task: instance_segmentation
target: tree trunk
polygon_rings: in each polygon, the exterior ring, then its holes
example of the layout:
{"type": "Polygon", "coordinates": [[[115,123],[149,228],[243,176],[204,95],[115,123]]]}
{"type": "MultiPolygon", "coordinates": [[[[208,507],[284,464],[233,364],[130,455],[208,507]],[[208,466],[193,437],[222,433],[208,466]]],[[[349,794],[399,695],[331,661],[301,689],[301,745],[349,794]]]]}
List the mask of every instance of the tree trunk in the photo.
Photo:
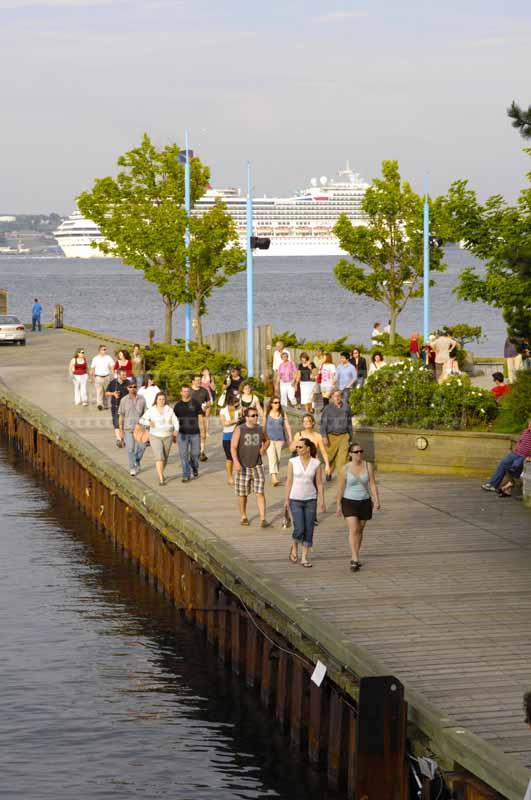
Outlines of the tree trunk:
{"type": "Polygon", "coordinates": [[[396,337],[396,326],[398,315],[397,310],[392,308],[390,311],[390,325],[389,344],[394,345],[396,337]]]}
{"type": "Polygon", "coordinates": [[[174,309],[171,300],[166,296],[163,297],[165,308],[165,325],[164,342],[167,344],[172,344],[172,329],[173,313],[174,309]]]}
{"type": "Polygon", "coordinates": [[[201,302],[198,298],[194,301],[195,321],[196,341],[198,345],[203,345],[202,321],[201,308],[201,302]]]}

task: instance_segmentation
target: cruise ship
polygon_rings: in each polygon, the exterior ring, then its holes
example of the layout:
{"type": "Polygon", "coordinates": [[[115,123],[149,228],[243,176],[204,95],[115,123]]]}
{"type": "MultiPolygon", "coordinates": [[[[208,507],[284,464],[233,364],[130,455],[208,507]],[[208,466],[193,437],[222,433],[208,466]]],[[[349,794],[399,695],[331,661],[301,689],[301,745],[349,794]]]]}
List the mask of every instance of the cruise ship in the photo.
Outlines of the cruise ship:
{"type": "MultiPolygon", "coordinates": [[[[339,171],[336,180],[325,177],[312,178],[308,187],[288,198],[270,197],[253,197],[253,235],[271,238],[271,244],[269,250],[257,250],[256,254],[262,256],[339,256],[345,254],[333,232],[333,228],[340,214],[346,214],[354,225],[366,224],[361,204],[368,185],[358,174],[353,172],[347,162],[345,169],[339,171]]],[[[54,234],[66,257],[103,257],[100,250],[91,247],[91,242],[102,241],[102,236],[96,224],[85,219],[78,211],[62,223],[54,234]]],[[[236,223],[241,245],[245,248],[246,234],[246,197],[236,188],[219,189],[209,188],[196,204],[192,213],[201,214],[219,200],[223,201],[236,223]]]]}

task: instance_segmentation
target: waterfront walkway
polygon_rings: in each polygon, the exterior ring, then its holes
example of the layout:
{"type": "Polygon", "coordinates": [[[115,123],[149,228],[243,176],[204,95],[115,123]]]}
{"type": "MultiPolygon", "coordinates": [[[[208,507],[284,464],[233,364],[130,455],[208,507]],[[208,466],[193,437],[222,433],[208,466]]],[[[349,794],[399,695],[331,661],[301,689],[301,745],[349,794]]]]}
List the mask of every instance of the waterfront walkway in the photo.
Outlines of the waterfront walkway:
{"type": "MultiPolygon", "coordinates": [[[[234,493],[225,483],[224,459],[216,423],[207,445],[208,463],[200,465],[200,480],[181,484],[177,446],[172,449],[166,487],[158,487],[151,452],[147,451],[138,480],[159,492],[249,559],[262,574],[303,602],[309,613],[336,626],[338,641],[361,647],[388,667],[391,672],[449,717],[449,724],[461,725],[526,766],[531,768],[531,735],[523,723],[522,694],[531,687],[531,514],[518,502],[481,491],[477,480],[386,473],[378,475],[383,509],[368,526],[361,573],[351,574],[344,522],[335,517],[335,482],[326,485],[327,511],[316,530],[313,569],[307,570],[288,562],[290,533],[281,529],[284,489],[267,487],[268,517],[274,525],[260,530],[253,497],[249,503],[250,528],[241,528],[234,493]]],[[[100,340],[68,332],[48,330],[28,337],[28,347],[0,347],[0,378],[8,387],[71,428],[114,461],[122,465],[128,480],[126,450],[116,448],[108,412],[97,412],[92,395],[89,408],[75,407],[67,366],[75,348],[83,345],[90,359],[100,340]]],[[[486,476],[494,465],[485,463],[486,476]]],[[[286,458],[284,454],[282,472],[286,473],[286,458]]]]}

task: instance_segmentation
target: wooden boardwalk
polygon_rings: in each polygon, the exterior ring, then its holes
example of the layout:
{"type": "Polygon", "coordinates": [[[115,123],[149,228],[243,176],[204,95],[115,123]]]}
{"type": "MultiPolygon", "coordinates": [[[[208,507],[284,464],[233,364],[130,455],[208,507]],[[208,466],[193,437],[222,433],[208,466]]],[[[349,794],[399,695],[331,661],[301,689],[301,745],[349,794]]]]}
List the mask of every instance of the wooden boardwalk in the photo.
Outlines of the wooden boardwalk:
{"type": "MultiPolygon", "coordinates": [[[[316,531],[312,571],[291,564],[287,558],[291,535],[280,528],[284,488],[266,489],[271,529],[259,529],[254,498],[250,500],[251,527],[240,528],[235,495],[225,482],[220,436],[215,425],[207,443],[208,462],[200,467],[200,480],[182,485],[176,446],[169,461],[167,487],[158,487],[151,453],[147,452],[138,480],[161,493],[245,556],[272,582],[289,591],[309,612],[336,626],[339,641],[361,647],[448,717],[531,768],[531,734],[523,723],[522,694],[531,687],[531,514],[519,503],[482,492],[477,480],[382,473],[378,476],[383,508],[368,526],[361,573],[351,575],[344,522],[334,517],[335,482],[326,486],[328,509],[316,531]]],[[[30,336],[27,348],[5,347],[0,348],[0,378],[12,389],[70,427],[112,459],[127,468],[126,452],[115,447],[109,412],[98,412],[92,402],[89,408],[74,408],[72,387],[66,368],[75,347],[83,345],[89,357],[95,353],[99,340],[56,330],[30,336]]],[[[485,464],[488,475],[493,465],[485,464]]]]}

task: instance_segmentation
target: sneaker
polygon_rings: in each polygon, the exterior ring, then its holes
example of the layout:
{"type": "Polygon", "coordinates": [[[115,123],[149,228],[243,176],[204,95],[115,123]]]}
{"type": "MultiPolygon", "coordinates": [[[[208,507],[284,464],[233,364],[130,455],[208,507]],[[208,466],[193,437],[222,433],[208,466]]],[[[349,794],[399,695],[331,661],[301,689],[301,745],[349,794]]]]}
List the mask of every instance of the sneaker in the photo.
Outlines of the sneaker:
{"type": "Polygon", "coordinates": [[[491,484],[491,483],[488,482],[481,485],[481,489],[482,489],[489,492],[495,492],[497,491],[496,487],[491,484]]]}
{"type": "Polygon", "coordinates": [[[185,483],[190,481],[190,477],[182,477],[181,482],[185,483]]]}
{"type": "Polygon", "coordinates": [[[88,402],[83,402],[83,403],[82,405],[86,407],[87,405],[88,407],[88,402]]]}
{"type": "Polygon", "coordinates": [[[203,451],[199,456],[199,461],[204,462],[205,462],[209,459],[203,451]]]}
{"type": "Polygon", "coordinates": [[[136,469],[130,469],[129,474],[134,477],[138,474],[137,473],[136,469]]]}
{"type": "Polygon", "coordinates": [[[266,520],[267,519],[262,519],[260,523],[260,527],[262,528],[266,528],[270,526],[271,523],[266,520]]]}
{"type": "Polygon", "coordinates": [[[103,406],[102,405],[98,405],[97,408],[100,412],[101,411],[103,410],[103,406]]]}
{"type": "Polygon", "coordinates": [[[198,471],[193,469],[192,476],[194,479],[198,478],[198,471]]]}

